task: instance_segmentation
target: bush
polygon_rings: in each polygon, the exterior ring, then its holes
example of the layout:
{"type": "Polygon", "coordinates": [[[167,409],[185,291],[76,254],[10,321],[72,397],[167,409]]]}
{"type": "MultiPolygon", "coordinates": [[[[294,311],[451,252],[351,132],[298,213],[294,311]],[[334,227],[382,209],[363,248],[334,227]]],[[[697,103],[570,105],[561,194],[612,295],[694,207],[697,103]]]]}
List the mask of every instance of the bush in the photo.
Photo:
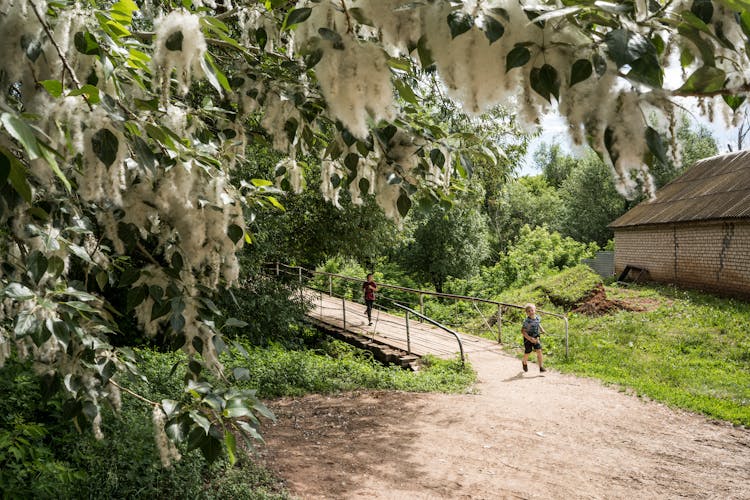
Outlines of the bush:
{"type": "MultiPolygon", "coordinates": [[[[59,400],[44,401],[40,390],[41,382],[29,365],[10,360],[0,372],[0,386],[3,396],[0,400],[0,479],[3,498],[193,498],[199,499],[240,498],[286,498],[277,481],[246,457],[231,469],[225,461],[209,465],[199,452],[181,449],[182,459],[169,468],[162,468],[155,444],[149,406],[123,393],[121,411],[115,415],[112,409],[104,409],[102,429],[105,438],[98,442],[85,426],[83,432],[78,432],[62,411],[63,406],[59,400]]],[[[173,365],[185,358],[179,353],[164,354],[148,350],[137,350],[143,359],[144,372],[149,375],[150,384],[135,379],[130,386],[149,399],[159,401],[181,386],[179,379],[184,372],[178,369],[175,374],[169,375],[173,365]]]]}

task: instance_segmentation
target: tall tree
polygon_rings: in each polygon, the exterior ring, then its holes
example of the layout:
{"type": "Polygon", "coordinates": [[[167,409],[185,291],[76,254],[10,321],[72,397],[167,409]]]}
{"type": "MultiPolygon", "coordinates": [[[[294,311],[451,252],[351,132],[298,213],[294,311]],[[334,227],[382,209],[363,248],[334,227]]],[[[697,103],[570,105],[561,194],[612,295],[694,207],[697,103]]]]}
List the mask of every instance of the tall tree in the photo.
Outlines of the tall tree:
{"type": "Polygon", "coordinates": [[[522,227],[527,225],[533,228],[544,225],[558,231],[563,208],[558,190],[548,184],[542,175],[528,177],[522,177],[505,185],[497,197],[497,216],[493,219],[492,230],[492,240],[495,246],[496,253],[503,253],[517,239],[522,227]]]}
{"type": "Polygon", "coordinates": [[[436,291],[442,292],[446,278],[450,276],[458,278],[468,277],[476,273],[489,254],[488,238],[486,217],[481,213],[478,197],[469,194],[459,199],[457,203],[450,207],[437,204],[426,210],[419,210],[412,213],[413,240],[408,242],[401,254],[407,268],[415,272],[422,280],[432,283],[436,291]]]}
{"type": "Polygon", "coordinates": [[[559,193],[562,203],[562,220],[560,225],[562,234],[584,243],[595,242],[601,247],[605,246],[607,242],[613,235],[612,231],[607,227],[609,223],[626,211],[629,207],[628,203],[616,189],[610,170],[594,151],[589,150],[585,156],[580,160],[560,188],[559,193]]]}

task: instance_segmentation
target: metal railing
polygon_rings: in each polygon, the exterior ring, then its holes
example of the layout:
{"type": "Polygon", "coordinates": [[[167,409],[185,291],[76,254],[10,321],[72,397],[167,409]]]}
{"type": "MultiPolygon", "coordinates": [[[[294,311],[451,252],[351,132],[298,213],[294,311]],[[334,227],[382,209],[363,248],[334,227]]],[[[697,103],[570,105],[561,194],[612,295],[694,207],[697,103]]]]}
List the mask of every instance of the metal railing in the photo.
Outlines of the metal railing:
{"type": "Polygon", "coordinates": [[[463,344],[459,333],[426,316],[425,316],[414,310],[395,301],[390,301],[393,305],[406,311],[405,318],[406,326],[407,348],[408,353],[410,350],[409,317],[410,313],[451,334],[455,337],[459,346],[461,362],[464,366],[464,353],[463,344]]]}
{"type": "MultiPolygon", "coordinates": [[[[513,309],[524,310],[524,306],[481,298],[416,289],[383,283],[378,283],[378,289],[388,289],[418,295],[419,317],[423,320],[428,317],[424,313],[424,297],[428,296],[469,302],[480,312],[476,304],[489,304],[497,307],[496,311],[497,339],[498,343],[502,343],[503,309],[513,309]]],[[[363,279],[322,271],[317,271],[276,262],[268,265],[274,269],[277,276],[284,270],[284,274],[295,274],[298,278],[300,286],[304,286],[303,278],[305,274],[311,277],[316,276],[323,276],[328,278],[328,294],[333,296],[333,277],[346,281],[359,284],[363,283],[363,279]]],[[[565,346],[565,358],[569,356],[569,326],[567,317],[562,314],[537,309],[537,314],[560,318],[564,324],[565,346]]],[[[490,327],[488,320],[482,316],[485,324],[490,327]]],[[[416,313],[418,312],[412,309],[416,313]]]]}

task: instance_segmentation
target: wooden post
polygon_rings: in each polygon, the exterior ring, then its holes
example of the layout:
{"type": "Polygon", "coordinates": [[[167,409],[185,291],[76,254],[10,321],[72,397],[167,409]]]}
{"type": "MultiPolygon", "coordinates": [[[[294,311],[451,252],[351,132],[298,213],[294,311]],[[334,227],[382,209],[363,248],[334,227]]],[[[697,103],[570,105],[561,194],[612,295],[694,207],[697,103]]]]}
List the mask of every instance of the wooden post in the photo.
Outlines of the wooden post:
{"type": "Polygon", "coordinates": [[[332,290],[332,276],[329,275],[328,277],[329,285],[329,296],[333,297],[332,290]]]}
{"type": "Polygon", "coordinates": [[[279,262],[277,261],[275,266],[276,270],[276,275],[279,276],[280,272],[279,266],[279,262]]]}
{"type": "MultiPolygon", "coordinates": [[[[423,299],[423,295],[421,292],[419,295],[419,301],[420,311],[419,311],[421,315],[424,315],[424,308],[423,299]]],[[[422,318],[419,318],[419,322],[423,322],[422,318]]]]}
{"type": "Polygon", "coordinates": [[[409,319],[409,311],[406,311],[405,316],[406,333],[407,347],[407,353],[411,355],[410,348],[410,340],[409,319]]]}
{"type": "Polygon", "coordinates": [[[344,298],[342,298],[342,306],[343,324],[343,328],[345,332],[346,330],[346,299],[344,298]]]}
{"type": "Polygon", "coordinates": [[[502,344],[502,305],[498,304],[497,320],[498,330],[498,343],[502,344]]]}

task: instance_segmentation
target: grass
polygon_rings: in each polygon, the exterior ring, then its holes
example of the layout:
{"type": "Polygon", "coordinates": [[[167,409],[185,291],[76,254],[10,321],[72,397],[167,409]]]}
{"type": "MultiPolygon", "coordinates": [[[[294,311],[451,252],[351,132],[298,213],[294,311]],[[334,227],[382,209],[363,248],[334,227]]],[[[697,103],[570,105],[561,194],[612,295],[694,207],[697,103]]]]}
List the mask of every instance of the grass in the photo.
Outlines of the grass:
{"type": "MultiPolygon", "coordinates": [[[[562,323],[550,317],[543,322],[552,334],[544,340],[548,364],[561,371],[594,378],[629,389],[636,394],[680,408],[701,413],[714,418],[750,427],[750,304],[736,300],[720,298],[699,292],[680,290],[664,286],[636,286],[625,289],[613,285],[605,287],[608,297],[647,306],[645,311],[621,311],[597,317],[569,314],[569,356],[565,359],[562,323]]],[[[511,350],[517,352],[515,345],[511,350]]]]}
{"type": "MultiPolygon", "coordinates": [[[[542,279],[521,288],[507,290],[495,298],[501,302],[519,304],[534,302],[539,309],[556,314],[567,314],[569,322],[568,357],[565,356],[565,325],[562,319],[542,314],[543,324],[549,335],[543,337],[545,363],[563,372],[596,378],[638,395],[739,425],[750,426],[750,303],[659,285],[604,286],[607,297],[643,309],[639,311],[620,310],[601,316],[593,317],[569,312],[603,281],[585,266],[579,266],[542,279]]],[[[523,310],[509,309],[503,313],[503,341],[508,351],[518,356],[522,355],[520,325],[524,315],[523,310]]],[[[477,311],[463,311],[459,318],[459,330],[469,332],[476,328],[478,317],[477,311]]],[[[482,334],[494,340],[498,331],[482,334]]]]}
{"type": "Polygon", "coordinates": [[[250,371],[248,380],[243,382],[248,388],[257,389],[258,396],[264,398],[283,396],[295,396],[307,393],[332,393],[360,389],[401,390],[415,392],[446,392],[451,393],[466,392],[476,380],[476,374],[468,363],[463,367],[459,359],[445,360],[429,356],[422,359],[422,368],[416,373],[394,366],[384,366],[372,358],[369,352],[359,350],[338,340],[323,340],[315,350],[289,350],[277,345],[261,348],[245,345],[249,356],[225,360],[228,367],[242,366],[250,371]]]}

